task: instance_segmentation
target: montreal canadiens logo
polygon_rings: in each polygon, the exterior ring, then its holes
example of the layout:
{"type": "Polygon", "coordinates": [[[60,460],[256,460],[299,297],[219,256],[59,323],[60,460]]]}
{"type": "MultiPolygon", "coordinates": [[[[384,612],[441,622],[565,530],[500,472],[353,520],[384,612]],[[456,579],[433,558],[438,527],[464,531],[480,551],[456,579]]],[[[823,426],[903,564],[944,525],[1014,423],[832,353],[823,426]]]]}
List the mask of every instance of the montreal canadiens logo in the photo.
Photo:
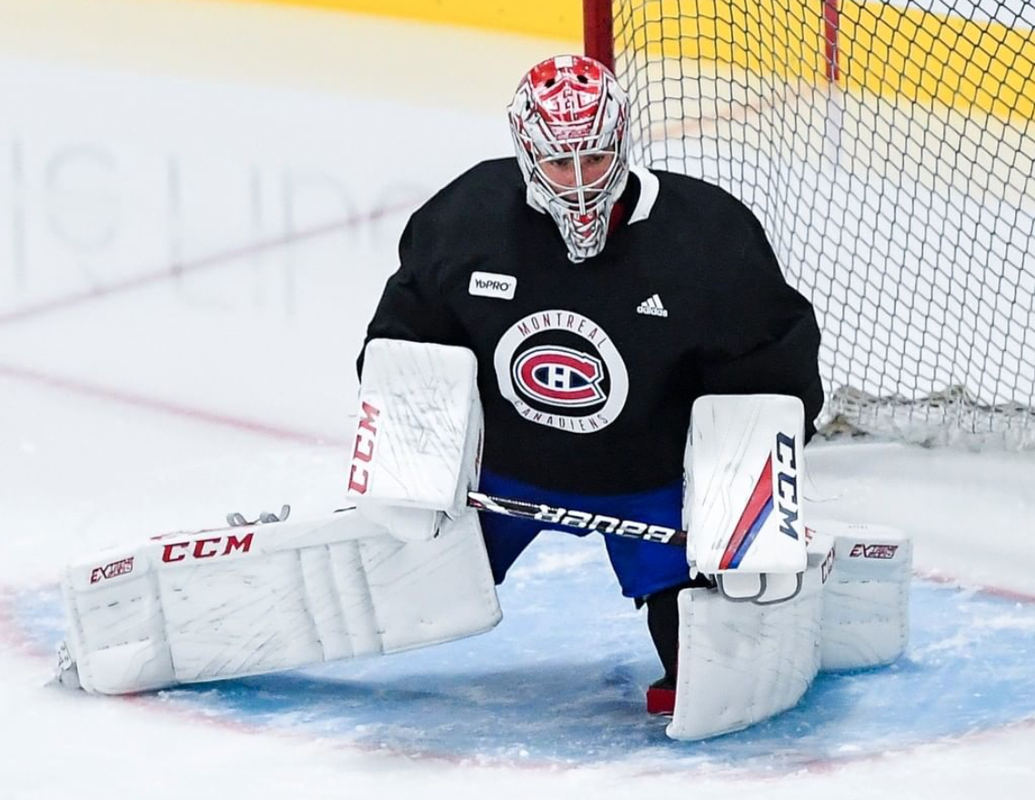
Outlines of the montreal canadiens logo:
{"type": "Polygon", "coordinates": [[[513,370],[514,383],[518,390],[527,397],[550,404],[573,407],[589,406],[600,402],[605,396],[600,386],[604,373],[602,362],[597,358],[571,348],[555,346],[543,346],[531,349],[515,360],[513,370]]]}
{"type": "Polygon", "coordinates": [[[573,433],[592,433],[610,425],[623,410],[628,394],[628,376],[624,361],[606,331],[589,318],[571,311],[551,310],[528,315],[511,326],[499,340],[493,357],[500,393],[512,403],[519,414],[530,422],[573,433]]]}

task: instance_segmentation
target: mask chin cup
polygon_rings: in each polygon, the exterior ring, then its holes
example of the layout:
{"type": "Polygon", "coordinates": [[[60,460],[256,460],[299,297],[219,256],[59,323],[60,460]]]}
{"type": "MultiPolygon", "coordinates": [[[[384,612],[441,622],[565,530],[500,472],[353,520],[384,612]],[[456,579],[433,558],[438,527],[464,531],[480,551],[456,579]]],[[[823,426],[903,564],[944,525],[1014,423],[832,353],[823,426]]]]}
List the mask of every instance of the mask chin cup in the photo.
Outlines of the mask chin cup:
{"type": "Polygon", "coordinates": [[[606,245],[609,220],[617,198],[625,189],[628,174],[627,170],[613,189],[609,190],[588,216],[590,221],[579,222],[579,213],[554,195],[549,189],[533,179],[527,182],[526,199],[531,207],[553,219],[566,246],[571,263],[580,263],[601,253],[606,245]]]}
{"type": "Polygon", "coordinates": [[[580,263],[599,254],[603,250],[606,243],[607,231],[606,221],[609,217],[613,202],[605,202],[594,211],[585,222],[580,220],[578,214],[552,204],[548,212],[557,225],[563,240],[568,250],[568,259],[574,263],[580,263]]]}

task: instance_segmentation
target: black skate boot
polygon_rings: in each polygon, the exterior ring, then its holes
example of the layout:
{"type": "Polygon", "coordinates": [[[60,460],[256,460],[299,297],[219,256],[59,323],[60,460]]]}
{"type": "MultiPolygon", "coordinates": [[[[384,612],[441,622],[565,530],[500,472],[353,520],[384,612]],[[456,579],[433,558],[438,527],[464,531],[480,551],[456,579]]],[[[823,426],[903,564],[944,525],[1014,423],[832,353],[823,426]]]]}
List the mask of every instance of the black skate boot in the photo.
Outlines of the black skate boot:
{"type": "Polygon", "coordinates": [[[646,693],[647,711],[651,715],[658,714],[670,715],[674,712],[678,653],[678,617],[677,594],[686,586],[680,585],[651,594],[646,598],[648,627],[660,660],[665,671],[664,676],[650,685],[646,693]]]}

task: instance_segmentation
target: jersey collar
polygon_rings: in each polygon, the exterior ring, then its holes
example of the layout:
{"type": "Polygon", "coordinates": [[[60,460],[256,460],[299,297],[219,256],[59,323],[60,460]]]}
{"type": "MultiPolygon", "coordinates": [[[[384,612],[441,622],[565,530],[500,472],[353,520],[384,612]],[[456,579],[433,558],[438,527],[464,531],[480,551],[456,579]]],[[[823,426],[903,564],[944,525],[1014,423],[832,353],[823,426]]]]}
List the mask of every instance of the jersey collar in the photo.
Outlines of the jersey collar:
{"type": "Polygon", "coordinates": [[[639,181],[639,195],[635,206],[625,224],[630,225],[648,218],[656,202],[659,190],[659,180],[654,174],[645,168],[634,165],[629,168],[631,173],[639,181]]]}

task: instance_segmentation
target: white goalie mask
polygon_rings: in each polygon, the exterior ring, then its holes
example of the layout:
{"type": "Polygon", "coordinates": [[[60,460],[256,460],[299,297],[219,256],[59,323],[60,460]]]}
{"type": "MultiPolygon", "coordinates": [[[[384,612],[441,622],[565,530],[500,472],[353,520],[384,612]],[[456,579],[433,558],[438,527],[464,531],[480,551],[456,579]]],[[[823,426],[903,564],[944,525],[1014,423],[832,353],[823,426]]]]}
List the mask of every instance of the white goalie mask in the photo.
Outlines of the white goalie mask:
{"type": "Polygon", "coordinates": [[[628,98],[606,66],[588,57],[568,55],[550,58],[534,66],[521,82],[507,111],[518,161],[527,186],[527,200],[532,207],[549,214],[558,227],[571,261],[576,264],[599,254],[605,247],[612,210],[625,187],[629,174],[627,123],[629,112],[628,98]]]}

